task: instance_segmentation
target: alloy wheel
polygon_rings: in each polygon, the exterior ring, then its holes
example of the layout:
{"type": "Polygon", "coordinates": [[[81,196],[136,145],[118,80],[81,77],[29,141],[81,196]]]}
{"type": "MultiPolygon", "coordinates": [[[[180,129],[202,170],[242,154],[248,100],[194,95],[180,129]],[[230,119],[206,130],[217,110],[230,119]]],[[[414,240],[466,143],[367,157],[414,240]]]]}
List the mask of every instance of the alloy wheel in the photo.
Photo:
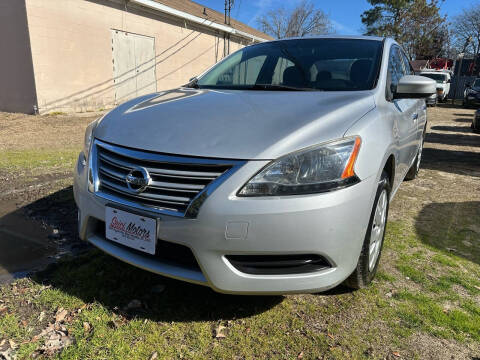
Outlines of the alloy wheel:
{"type": "Polygon", "coordinates": [[[374,218],[372,223],[372,227],[371,231],[369,249],[369,271],[372,271],[375,267],[378,258],[380,253],[381,246],[383,241],[384,233],[386,225],[386,219],[388,203],[388,194],[386,189],[383,189],[380,195],[376,206],[374,218]]]}

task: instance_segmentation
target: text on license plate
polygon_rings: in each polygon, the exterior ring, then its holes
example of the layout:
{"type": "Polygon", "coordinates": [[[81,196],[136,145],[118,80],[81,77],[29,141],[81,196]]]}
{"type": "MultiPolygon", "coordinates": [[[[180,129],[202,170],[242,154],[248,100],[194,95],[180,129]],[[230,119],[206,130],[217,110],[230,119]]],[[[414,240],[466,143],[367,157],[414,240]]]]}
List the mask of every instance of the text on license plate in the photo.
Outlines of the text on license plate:
{"type": "Polygon", "coordinates": [[[156,219],[146,217],[134,214],[107,206],[105,215],[106,233],[106,238],[110,240],[140,251],[155,255],[156,241],[156,219]]]}

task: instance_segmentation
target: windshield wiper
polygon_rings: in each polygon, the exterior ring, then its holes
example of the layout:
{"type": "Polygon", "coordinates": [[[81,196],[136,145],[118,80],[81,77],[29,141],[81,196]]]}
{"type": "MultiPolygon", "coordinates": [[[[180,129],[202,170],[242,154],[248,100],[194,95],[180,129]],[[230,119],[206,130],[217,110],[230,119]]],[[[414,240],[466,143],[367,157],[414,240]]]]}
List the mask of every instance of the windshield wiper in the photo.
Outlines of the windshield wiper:
{"type": "Polygon", "coordinates": [[[319,89],[306,87],[297,87],[278,84],[255,84],[253,85],[244,89],[249,90],[265,90],[284,91],[319,91],[319,89]]]}

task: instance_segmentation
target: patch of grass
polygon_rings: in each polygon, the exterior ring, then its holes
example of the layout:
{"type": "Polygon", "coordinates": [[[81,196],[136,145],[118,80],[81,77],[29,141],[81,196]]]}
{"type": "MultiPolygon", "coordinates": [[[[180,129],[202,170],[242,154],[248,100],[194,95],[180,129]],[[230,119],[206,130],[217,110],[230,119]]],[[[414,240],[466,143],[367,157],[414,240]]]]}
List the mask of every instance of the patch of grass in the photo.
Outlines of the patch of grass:
{"type": "Polygon", "coordinates": [[[54,116],[67,115],[67,113],[60,111],[54,111],[47,114],[49,116],[54,116]]]}
{"type": "Polygon", "coordinates": [[[432,261],[433,261],[441,265],[443,265],[451,267],[458,267],[458,265],[456,261],[450,257],[442,254],[436,254],[432,257],[432,261]]]}
{"type": "Polygon", "coordinates": [[[70,295],[58,289],[47,289],[41,293],[39,297],[36,299],[35,303],[46,308],[51,310],[55,310],[61,307],[70,310],[74,310],[84,304],[78,297],[70,295]]]}
{"type": "Polygon", "coordinates": [[[407,291],[403,291],[396,294],[395,297],[399,301],[397,313],[402,322],[407,328],[414,329],[420,329],[435,336],[440,336],[446,338],[453,338],[459,341],[465,341],[468,337],[480,342],[480,309],[470,301],[463,304],[463,308],[469,312],[460,309],[446,310],[440,305],[438,300],[422,294],[414,294],[407,291]]]}
{"type": "Polygon", "coordinates": [[[376,276],[376,280],[392,282],[394,282],[397,280],[396,277],[391,274],[386,273],[388,272],[381,271],[377,271],[376,276]]]}
{"type": "Polygon", "coordinates": [[[57,151],[41,150],[30,150],[8,151],[2,151],[0,154],[0,170],[14,171],[17,170],[31,170],[49,168],[62,169],[72,169],[78,156],[78,149],[72,149],[70,150],[61,150],[57,151]]]}
{"type": "Polygon", "coordinates": [[[426,284],[427,280],[425,275],[423,271],[419,270],[413,266],[405,263],[401,263],[396,265],[397,269],[404,275],[409,278],[413,281],[420,284],[426,284]]]}
{"type": "Polygon", "coordinates": [[[5,314],[0,317],[0,339],[6,339],[21,340],[25,338],[28,332],[20,324],[19,320],[15,314],[5,314]]]}

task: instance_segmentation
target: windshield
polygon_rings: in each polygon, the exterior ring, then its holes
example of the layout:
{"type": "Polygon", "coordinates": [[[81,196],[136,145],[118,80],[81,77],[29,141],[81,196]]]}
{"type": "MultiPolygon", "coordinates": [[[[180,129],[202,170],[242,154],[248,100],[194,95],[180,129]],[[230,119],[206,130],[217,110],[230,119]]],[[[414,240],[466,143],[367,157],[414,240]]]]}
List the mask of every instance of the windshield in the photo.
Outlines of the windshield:
{"type": "Polygon", "coordinates": [[[442,74],[428,73],[422,73],[419,75],[430,78],[431,79],[436,80],[437,83],[442,83],[446,81],[447,79],[446,75],[442,74]]]}
{"type": "Polygon", "coordinates": [[[472,87],[480,87],[480,79],[476,79],[472,87]]]}
{"type": "Polygon", "coordinates": [[[375,40],[339,39],[300,39],[296,40],[287,40],[264,43],[246,47],[234,53],[215,66],[196,81],[195,86],[201,88],[224,89],[270,90],[312,90],[335,91],[354,91],[371,89],[375,86],[378,75],[383,42],[375,40]]]}

